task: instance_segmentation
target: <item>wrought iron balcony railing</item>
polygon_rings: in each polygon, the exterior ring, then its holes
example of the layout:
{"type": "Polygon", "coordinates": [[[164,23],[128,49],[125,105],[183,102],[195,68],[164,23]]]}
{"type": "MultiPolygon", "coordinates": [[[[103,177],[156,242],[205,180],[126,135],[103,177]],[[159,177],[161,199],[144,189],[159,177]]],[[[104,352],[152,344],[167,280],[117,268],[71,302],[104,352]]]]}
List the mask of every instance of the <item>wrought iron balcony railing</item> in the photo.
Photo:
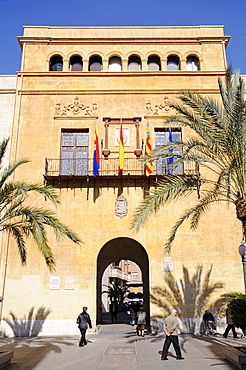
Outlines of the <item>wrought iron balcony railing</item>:
{"type": "MultiPolygon", "coordinates": [[[[72,176],[93,176],[93,159],[84,158],[68,159],[51,159],[45,158],[45,177],[72,176]]],[[[172,172],[168,167],[166,160],[159,160],[153,163],[153,171],[152,175],[162,176],[165,175],[170,175],[185,174],[189,175],[197,173],[197,169],[189,163],[185,164],[185,166],[180,166],[172,172]]],[[[125,158],[124,163],[124,168],[122,172],[122,176],[141,176],[145,175],[145,167],[141,159],[135,158],[125,158]]],[[[118,158],[106,158],[108,159],[101,158],[100,163],[100,168],[98,172],[98,176],[113,176],[118,175],[118,158]]]]}

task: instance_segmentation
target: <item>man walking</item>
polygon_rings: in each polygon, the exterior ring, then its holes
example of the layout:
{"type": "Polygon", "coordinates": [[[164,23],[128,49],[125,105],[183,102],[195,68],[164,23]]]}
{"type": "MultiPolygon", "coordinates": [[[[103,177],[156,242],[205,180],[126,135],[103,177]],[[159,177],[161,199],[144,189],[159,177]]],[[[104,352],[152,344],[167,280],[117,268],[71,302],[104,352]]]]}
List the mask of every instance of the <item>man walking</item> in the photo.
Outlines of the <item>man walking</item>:
{"type": "Polygon", "coordinates": [[[226,313],[226,320],[227,326],[225,331],[223,335],[224,338],[227,338],[229,331],[232,330],[233,334],[233,338],[237,338],[237,334],[235,328],[232,318],[230,316],[229,308],[227,308],[226,313]]]}
{"type": "Polygon", "coordinates": [[[78,316],[77,321],[78,326],[81,333],[81,338],[79,344],[80,347],[84,347],[84,345],[87,345],[86,336],[86,331],[89,325],[89,328],[92,328],[91,320],[89,315],[87,312],[88,307],[83,307],[82,309],[82,313],[78,316]]]}
{"type": "Polygon", "coordinates": [[[166,337],[163,348],[161,360],[168,360],[167,356],[169,347],[171,347],[170,346],[172,342],[175,352],[176,352],[177,360],[182,360],[184,359],[181,354],[181,352],[178,340],[178,327],[177,310],[173,309],[170,316],[167,317],[164,322],[164,332],[166,335],[166,337]]]}

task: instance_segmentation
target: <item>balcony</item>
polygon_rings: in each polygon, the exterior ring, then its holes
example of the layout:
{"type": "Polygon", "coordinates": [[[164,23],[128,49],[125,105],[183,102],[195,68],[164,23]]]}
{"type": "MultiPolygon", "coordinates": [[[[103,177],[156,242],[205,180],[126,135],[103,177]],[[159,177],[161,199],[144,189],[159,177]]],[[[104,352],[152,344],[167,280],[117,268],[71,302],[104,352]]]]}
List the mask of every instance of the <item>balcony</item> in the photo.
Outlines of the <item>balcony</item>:
{"type": "MultiPolygon", "coordinates": [[[[77,177],[93,177],[93,158],[87,159],[82,158],[72,159],[51,159],[45,158],[45,179],[77,177]]],[[[168,168],[166,160],[159,160],[153,163],[153,171],[152,176],[176,175],[180,175],[184,174],[188,175],[197,174],[198,169],[193,164],[189,163],[179,167],[171,174],[168,168]]],[[[122,177],[141,177],[145,176],[145,167],[141,159],[135,158],[125,158],[124,163],[124,168],[122,172],[122,177]]],[[[100,163],[100,168],[98,172],[99,177],[109,177],[118,176],[118,158],[101,158],[100,163]]]]}
{"type": "Polygon", "coordinates": [[[122,272],[121,268],[110,268],[108,272],[108,274],[109,278],[113,278],[122,280],[127,281],[129,280],[128,275],[127,273],[122,272]]]}
{"type": "Polygon", "coordinates": [[[108,273],[108,277],[111,278],[118,279],[126,281],[130,280],[128,278],[128,274],[127,274],[124,272],[120,271],[117,269],[110,269],[108,273]]]}

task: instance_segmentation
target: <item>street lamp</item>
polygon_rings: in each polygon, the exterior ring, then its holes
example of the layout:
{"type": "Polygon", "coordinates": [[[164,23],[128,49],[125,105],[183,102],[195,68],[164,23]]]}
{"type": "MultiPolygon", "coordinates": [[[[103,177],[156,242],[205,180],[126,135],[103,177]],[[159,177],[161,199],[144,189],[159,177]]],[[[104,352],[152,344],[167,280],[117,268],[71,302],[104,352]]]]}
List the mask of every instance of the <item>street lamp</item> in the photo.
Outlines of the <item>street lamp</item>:
{"type": "Polygon", "coordinates": [[[242,241],[238,249],[240,256],[241,254],[243,267],[244,277],[245,292],[246,294],[246,245],[245,240],[242,240],[242,241]]]}

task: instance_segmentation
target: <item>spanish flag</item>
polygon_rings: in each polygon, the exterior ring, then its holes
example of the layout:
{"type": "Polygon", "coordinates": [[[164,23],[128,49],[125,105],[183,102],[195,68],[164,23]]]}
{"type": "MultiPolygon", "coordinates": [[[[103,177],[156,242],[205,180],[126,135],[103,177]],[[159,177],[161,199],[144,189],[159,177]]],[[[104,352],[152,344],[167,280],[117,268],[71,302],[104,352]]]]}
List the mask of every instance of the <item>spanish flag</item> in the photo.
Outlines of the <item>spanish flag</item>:
{"type": "MultiPolygon", "coordinates": [[[[145,155],[149,155],[152,149],[150,135],[150,131],[149,126],[147,121],[146,132],[146,140],[145,151],[145,155]]],[[[150,161],[146,163],[145,168],[145,172],[146,176],[149,176],[153,171],[153,164],[151,160],[150,161]]]]}
{"type": "Polygon", "coordinates": [[[119,149],[119,158],[118,173],[119,175],[122,174],[122,171],[124,167],[124,149],[123,136],[122,121],[121,119],[120,126],[120,132],[119,149]]]}
{"type": "Polygon", "coordinates": [[[94,142],[94,147],[93,164],[93,176],[97,176],[98,175],[98,171],[100,168],[100,163],[99,150],[99,146],[98,137],[97,128],[95,129],[94,142]]]}

